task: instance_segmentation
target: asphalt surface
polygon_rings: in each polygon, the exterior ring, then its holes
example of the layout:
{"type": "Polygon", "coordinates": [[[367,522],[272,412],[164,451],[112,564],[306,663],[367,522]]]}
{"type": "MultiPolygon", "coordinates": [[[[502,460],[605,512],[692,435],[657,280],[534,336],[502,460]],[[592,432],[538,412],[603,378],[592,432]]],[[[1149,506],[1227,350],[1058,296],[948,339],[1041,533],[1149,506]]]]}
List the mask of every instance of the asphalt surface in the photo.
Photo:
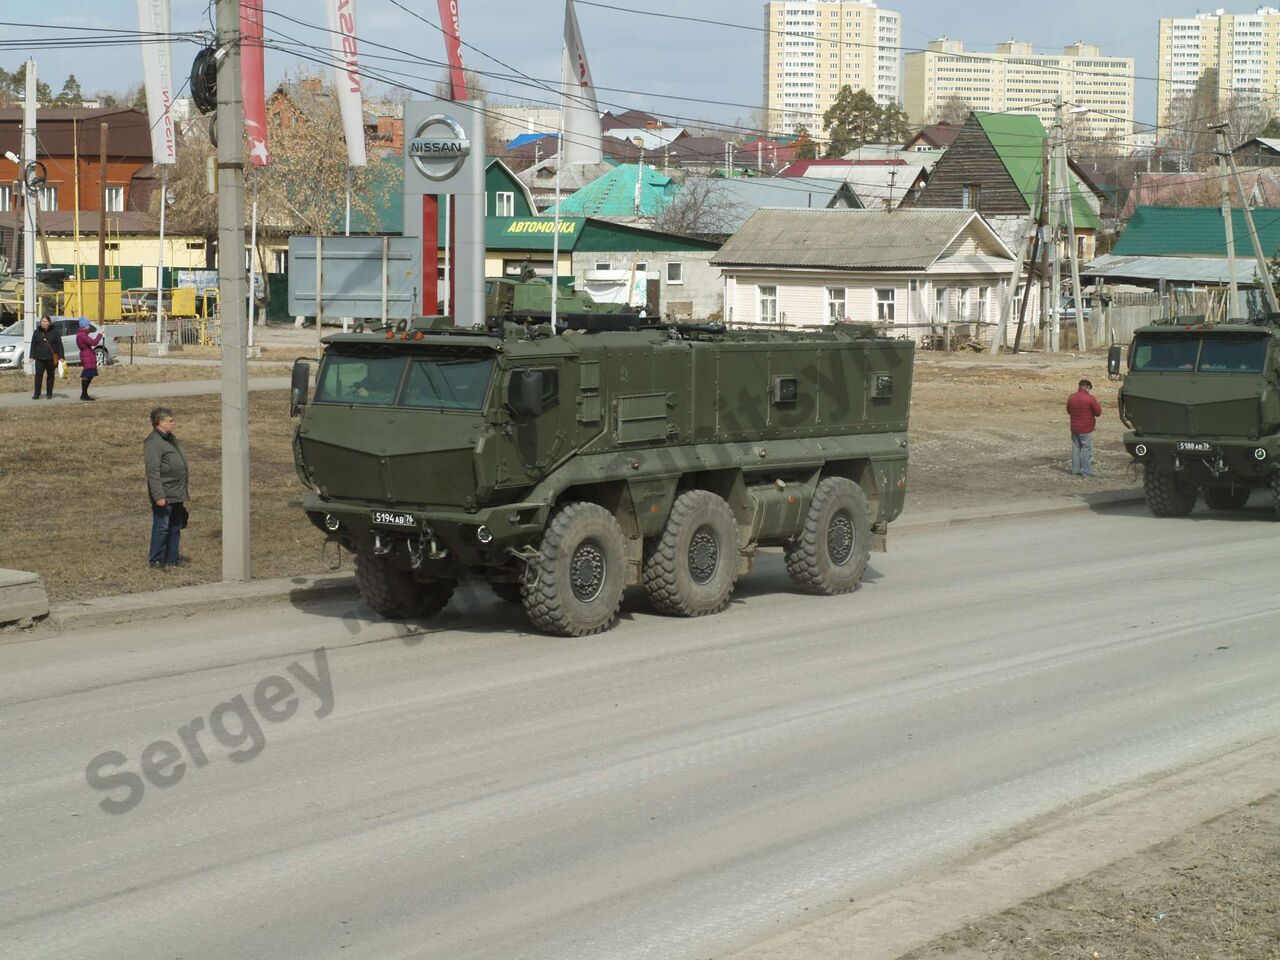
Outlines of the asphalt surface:
{"type": "MultiPolygon", "coordinates": [[[[96,385],[90,388],[92,395],[99,401],[195,396],[222,393],[221,379],[207,379],[119,385],[96,385]]],[[[0,408],[32,407],[36,408],[43,404],[83,403],[79,398],[79,378],[69,373],[68,378],[56,384],[52,399],[35,400],[27,392],[0,393],[0,408]]],[[[290,376],[249,376],[248,391],[289,389],[290,376]]]]}
{"type": "Polygon", "coordinates": [[[853,596],[820,600],[790,593],[778,555],[766,557],[723,615],[691,622],[653,616],[632,596],[615,631],[573,641],[527,634],[520,613],[477,591],[421,631],[368,622],[349,601],[275,606],[0,645],[0,955],[28,958],[592,958],[699,958],[747,945],[832,904],[920,876],[1002,831],[1098,791],[1260,741],[1280,730],[1280,657],[1275,646],[1274,526],[1261,506],[1241,515],[1155,521],[1139,508],[924,529],[894,539],[890,555],[874,555],[867,583],[853,596]],[[137,785],[91,789],[85,768],[108,752],[97,773],[132,776],[137,785]],[[130,808],[107,814],[103,800],[130,808]]]}

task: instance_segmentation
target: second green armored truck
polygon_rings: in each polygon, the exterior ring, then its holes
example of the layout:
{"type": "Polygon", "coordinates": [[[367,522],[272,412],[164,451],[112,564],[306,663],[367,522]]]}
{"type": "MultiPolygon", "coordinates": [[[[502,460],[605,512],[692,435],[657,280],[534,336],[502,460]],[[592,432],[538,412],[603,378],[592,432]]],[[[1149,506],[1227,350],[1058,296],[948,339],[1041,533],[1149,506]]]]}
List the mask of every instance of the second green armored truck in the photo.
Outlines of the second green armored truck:
{"type": "Polygon", "coordinates": [[[1206,323],[1203,317],[1189,315],[1138,329],[1129,350],[1129,369],[1119,396],[1120,416],[1129,428],[1123,443],[1135,462],[1143,466],[1146,503],[1153,514],[1164,518],[1190,514],[1202,493],[1209,508],[1232,511],[1244,507],[1254,489],[1270,488],[1276,514],[1280,517],[1280,327],[1272,320],[1206,323]]]}
{"type": "Polygon", "coordinates": [[[534,626],[546,632],[581,637],[614,624],[626,586],[641,585],[653,607],[666,615],[695,616],[722,611],[761,546],[782,546],[794,586],[811,594],[841,594],[857,587],[873,546],[883,548],[888,524],[899,515],[904,502],[912,354],[911,342],[877,336],[868,325],[842,325],[818,333],[728,332],[716,327],[664,327],[576,330],[555,337],[547,326],[508,325],[491,333],[433,329],[423,320],[418,327],[330,336],[311,398],[305,361],[295,368],[296,458],[299,474],[311,490],[303,507],[314,524],[355,554],[357,579],[367,604],[388,618],[420,618],[441,610],[460,580],[487,580],[499,597],[522,604],[534,626]]]}

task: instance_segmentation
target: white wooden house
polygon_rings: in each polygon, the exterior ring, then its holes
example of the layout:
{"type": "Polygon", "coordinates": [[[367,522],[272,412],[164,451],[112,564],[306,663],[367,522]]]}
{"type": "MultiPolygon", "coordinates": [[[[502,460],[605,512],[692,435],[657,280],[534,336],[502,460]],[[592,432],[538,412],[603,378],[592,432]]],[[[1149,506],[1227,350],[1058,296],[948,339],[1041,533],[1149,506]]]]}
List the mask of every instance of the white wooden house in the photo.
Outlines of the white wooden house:
{"type": "MultiPolygon", "coordinates": [[[[904,208],[892,211],[769,208],[757,211],[711,260],[722,269],[726,322],[787,328],[849,321],[878,323],[888,331],[920,340],[941,335],[950,323],[951,334],[989,340],[1000,313],[1017,257],[976,211],[904,208]]],[[[1027,316],[1033,317],[1038,303],[1034,289],[1027,316]]]]}

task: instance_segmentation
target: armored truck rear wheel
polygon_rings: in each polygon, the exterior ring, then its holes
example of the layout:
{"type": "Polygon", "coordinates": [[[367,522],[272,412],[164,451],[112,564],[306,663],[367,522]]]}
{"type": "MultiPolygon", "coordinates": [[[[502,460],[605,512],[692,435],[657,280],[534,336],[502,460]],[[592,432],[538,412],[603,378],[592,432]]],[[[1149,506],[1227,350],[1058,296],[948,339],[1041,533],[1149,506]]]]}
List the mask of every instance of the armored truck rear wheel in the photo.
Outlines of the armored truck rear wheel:
{"type": "Polygon", "coordinates": [[[447,604],[456,585],[454,580],[419,581],[407,570],[394,566],[387,557],[362,552],[357,554],[355,566],[356,580],[363,599],[379,615],[393,619],[407,619],[431,616],[441,611],[447,604]]]}
{"type": "Polygon", "coordinates": [[[1250,488],[1239,486],[1228,486],[1224,487],[1207,487],[1204,491],[1204,499],[1207,506],[1217,510],[1237,510],[1243,508],[1247,503],[1252,492],[1250,488]]]}
{"type": "Polygon", "coordinates": [[[1198,498],[1197,490],[1182,486],[1173,472],[1147,468],[1144,472],[1144,491],[1146,503],[1151,513],[1157,517],[1183,517],[1188,515],[1194,507],[1198,498]]]}
{"type": "Polygon", "coordinates": [[[661,535],[646,553],[643,572],[644,585],[651,603],[659,612],[689,617],[718,613],[727,607],[738,574],[738,528],[732,510],[724,499],[708,491],[688,490],[677,497],[661,535]]]}
{"type": "Polygon", "coordinates": [[[869,506],[865,495],[859,486],[846,478],[828,477],[819,482],[799,536],[786,547],[786,566],[793,582],[802,592],[820,595],[833,595],[852,591],[858,586],[869,558],[871,531],[869,506]]]}
{"type": "Polygon", "coordinates": [[[536,627],[547,632],[567,636],[584,636],[604,631],[615,623],[625,584],[626,558],[623,531],[614,516],[598,504],[571,501],[553,515],[539,547],[537,557],[529,561],[523,588],[523,603],[528,617],[536,627]]]}

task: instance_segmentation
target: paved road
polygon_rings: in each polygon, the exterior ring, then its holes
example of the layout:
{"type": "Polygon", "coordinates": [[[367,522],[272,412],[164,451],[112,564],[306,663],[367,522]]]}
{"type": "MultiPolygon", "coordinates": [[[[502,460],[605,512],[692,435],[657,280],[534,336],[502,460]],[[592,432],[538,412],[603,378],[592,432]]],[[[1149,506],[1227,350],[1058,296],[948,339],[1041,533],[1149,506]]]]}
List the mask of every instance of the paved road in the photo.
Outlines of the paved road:
{"type": "MultiPolygon", "coordinates": [[[[115,386],[105,385],[91,388],[92,394],[100,401],[179,397],[221,393],[221,380],[207,379],[119,385],[115,386]]],[[[75,384],[73,389],[58,383],[52,400],[43,399],[35,400],[25,391],[14,393],[0,393],[0,408],[27,407],[37,408],[42,404],[79,403],[79,381],[69,377],[65,384],[75,384]]],[[[253,391],[289,389],[290,376],[250,376],[247,389],[253,391]]]]}
{"type": "Polygon", "coordinates": [[[820,601],[789,593],[778,558],[767,558],[725,614],[693,623],[652,616],[633,598],[618,630],[584,641],[527,635],[518,612],[484,596],[463,601],[418,635],[362,620],[347,604],[276,608],[73,634],[56,640],[0,645],[0,955],[25,958],[496,958],[701,958],[750,942],[811,911],[917,874],[1001,830],[1092,792],[1256,740],[1280,730],[1280,657],[1276,651],[1275,528],[1260,507],[1247,516],[1155,521],[1136,509],[934,529],[899,537],[857,595],[820,601]],[[137,785],[90,790],[85,765],[111,750],[120,753],[98,772],[133,775],[137,785]],[[132,810],[108,815],[98,802],[134,798],[132,810]],[[163,788],[137,777],[145,750],[147,765],[163,788]]]}

